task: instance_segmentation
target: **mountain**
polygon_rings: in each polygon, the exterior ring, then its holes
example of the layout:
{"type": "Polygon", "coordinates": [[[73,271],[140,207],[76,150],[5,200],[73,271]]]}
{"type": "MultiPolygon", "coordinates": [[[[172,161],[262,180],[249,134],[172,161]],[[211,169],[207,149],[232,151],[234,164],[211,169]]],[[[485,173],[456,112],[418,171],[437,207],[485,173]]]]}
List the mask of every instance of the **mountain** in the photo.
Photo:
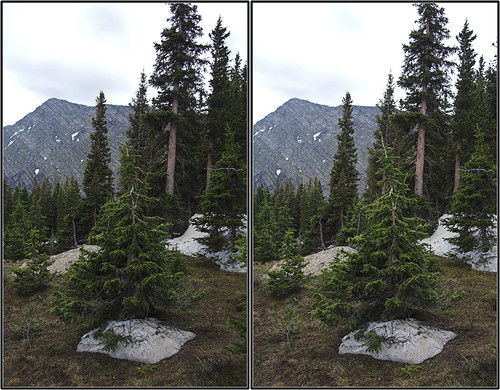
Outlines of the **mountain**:
{"type": "MultiPolygon", "coordinates": [[[[48,100],[31,113],[27,115],[15,124],[3,127],[3,160],[4,178],[14,186],[21,183],[31,189],[35,176],[40,184],[46,176],[52,182],[73,176],[81,183],[86,162],[86,157],[90,149],[90,134],[93,130],[91,119],[95,116],[95,106],[87,106],[73,103],[63,100],[53,98],[48,100]]],[[[122,133],[129,127],[128,116],[132,111],[129,106],[107,105],[106,115],[108,131],[108,138],[111,151],[111,168],[116,174],[119,164],[119,144],[124,139],[122,133]]]]}
{"type": "MultiPolygon", "coordinates": [[[[272,189],[278,176],[283,184],[289,177],[295,182],[307,180],[316,176],[320,179],[323,189],[327,194],[330,173],[333,163],[333,156],[337,147],[337,135],[340,131],[338,121],[342,114],[342,106],[334,107],[312,103],[305,100],[293,98],[285,103],[275,111],[256,123],[253,128],[253,183],[255,189],[262,184],[272,189]]],[[[358,162],[357,167],[361,177],[359,189],[364,184],[368,153],[367,148],[373,145],[373,132],[376,127],[376,116],[380,114],[378,107],[358,106],[353,106],[354,138],[358,153],[358,162]]]]}

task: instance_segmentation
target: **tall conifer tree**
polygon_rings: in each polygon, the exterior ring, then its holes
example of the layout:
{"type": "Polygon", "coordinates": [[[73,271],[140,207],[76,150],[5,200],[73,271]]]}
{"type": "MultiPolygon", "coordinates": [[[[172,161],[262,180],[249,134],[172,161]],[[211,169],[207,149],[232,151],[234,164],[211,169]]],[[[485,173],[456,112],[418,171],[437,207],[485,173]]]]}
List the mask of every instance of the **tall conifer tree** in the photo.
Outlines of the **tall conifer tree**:
{"type": "Polygon", "coordinates": [[[140,84],[135,97],[129,105],[133,108],[133,113],[129,115],[129,120],[130,126],[126,132],[127,139],[133,151],[137,155],[136,162],[137,166],[144,170],[146,169],[147,161],[146,145],[147,141],[147,134],[145,127],[144,116],[150,109],[147,96],[147,83],[146,74],[142,71],[140,77],[140,84]]]}
{"type": "Polygon", "coordinates": [[[166,173],[165,194],[174,195],[177,154],[178,130],[185,131],[189,128],[188,122],[191,113],[197,109],[198,103],[196,96],[202,88],[202,69],[207,61],[201,55],[207,50],[207,46],[195,42],[202,34],[202,29],[199,25],[201,17],[197,12],[197,6],[186,3],[170,3],[170,9],[171,16],[167,20],[170,24],[161,34],[161,42],[154,45],[157,55],[153,73],[150,79],[150,84],[158,90],[157,97],[153,98],[153,108],[158,110],[161,118],[163,131],[168,130],[168,148],[166,173]]]}
{"type": "Polygon", "coordinates": [[[380,167],[378,163],[383,151],[383,145],[392,148],[394,145],[395,131],[391,122],[392,117],[396,111],[396,107],[394,97],[394,83],[392,74],[389,74],[386,88],[383,99],[380,100],[377,106],[381,113],[376,117],[377,127],[373,134],[374,136],[374,142],[372,148],[369,149],[368,163],[366,181],[366,189],[364,195],[366,199],[371,201],[380,195],[385,190],[380,188],[378,184],[382,178],[376,175],[380,167]]]}
{"type": "Polygon", "coordinates": [[[210,84],[211,92],[207,100],[208,108],[207,118],[208,140],[208,147],[207,168],[206,187],[209,188],[211,172],[214,162],[217,161],[222,149],[225,127],[229,119],[229,109],[231,98],[229,91],[230,84],[229,73],[229,51],[226,44],[226,40],[230,34],[222,25],[222,18],[219,16],[216,26],[209,35],[212,41],[210,50],[212,57],[210,62],[211,72],[211,77],[210,84]]]}
{"type": "Polygon", "coordinates": [[[198,240],[207,245],[213,253],[225,249],[233,250],[234,246],[240,228],[244,226],[243,219],[246,213],[246,163],[241,155],[239,146],[235,141],[234,131],[227,126],[225,147],[221,159],[215,164],[210,185],[202,196],[201,209],[203,216],[197,219],[196,223],[200,231],[209,233],[209,237],[198,240]]]}
{"type": "Polygon", "coordinates": [[[357,153],[354,141],[354,131],[352,115],[352,101],[350,93],[348,91],[343,99],[342,114],[338,121],[340,132],[337,136],[337,150],[333,158],[333,166],[330,175],[329,190],[330,188],[330,217],[328,223],[333,235],[337,234],[344,224],[344,218],[355,203],[357,198],[357,187],[359,176],[356,168],[357,158],[357,153]]]}
{"type": "Polygon", "coordinates": [[[108,129],[107,129],[105,97],[101,90],[96,100],[96,108],[95,117],[91,119],[94,130],[90,135],[91,147],[87,157],[87,161],[83,176],[83,190],[85,194],[85,204],[90,214],[86,217],[90,219],[91,226],[95,226],[97,222],[97,215],[100,209],[113,195],[113,182],[112,171],[109,166],[111,159],[111,154],[107,136],[108,129]]]}
{"type": "Polygon", "coordinates": [[[456,85],[457,92],[454,105],[454,116],[452,122],[452,127],[456,148],[455,159],[454,192],[458,189],[459,185],[461,161],[467,161],[471,153],[472,146],[471,143],[476,125],[479,119],[476,112],[474,75],[475,57],[476,56],[472,44],[476,36],[469,28],[468,20],[466,20],[463,28],[457,37],[459,45],[458,56],[459,56],[458,73],[456,85]]]}
{"type": "MultiPolygon", "coordinates": [[[[444,9],[433,3],[416,3],[419,18],[417,22],[418,28],[410,32],[410,43],[403,45],[405,57],[401,75],[398,82],[399,86],[408,92],[402,103],[402,107],[408,114],[411,130],[414,124],[418,126],[416,156],[415,179],[415,195],[424,195],[424,170],[425,162],[435,160],[440,149],[446,142],[444,135],[447,120],[446,113],[450,91],[449,68],[454,64],[446,58],[455,50],[443,44],[449,37],[449,31],[446,27],[448,20],[444,15],[444,9]],[[426,156],[426,144],[431,145],[435,153],[431,156],[426,156]]],[[[431,168],[437,169],[440,165],[436,163],[431,168]]],[[[441,182],[445,181],[441,177],[441,182]]]]}
{"type": "Polygon", "coordinates": [[[497,212],[496,202],[497,198],[496,166],[490,155],[484,139],[484,132],[477,126],[475,134],[476,139],[474,151],[469,160],[462,168],[461,173],[460,185],[451,197],[451,208],[454,215],[445,222],[449,230],[458,234],[458,236],[447,240],[459,247],[461,251],[465,253],[474,250],[487,250],[492,247],[495,237],[492,231],[494,227],[493,219],[497,212]]]}

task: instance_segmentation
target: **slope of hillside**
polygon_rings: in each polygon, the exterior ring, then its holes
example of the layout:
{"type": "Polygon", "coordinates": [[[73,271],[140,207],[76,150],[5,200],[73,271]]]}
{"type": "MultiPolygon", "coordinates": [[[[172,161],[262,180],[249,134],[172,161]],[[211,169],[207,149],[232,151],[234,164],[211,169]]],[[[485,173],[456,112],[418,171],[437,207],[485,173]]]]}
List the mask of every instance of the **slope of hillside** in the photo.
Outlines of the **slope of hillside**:
{"type": "MultiPolygon", "coordinates": [[[[273,112],[255,124],[253,130],[254,177],[253,182],[255,188],[263,184],[273,189],[277,176],[283,182],[288,178],[292,178],[294,182],[305,181],[318,175],[325,191],[328,187],[329,177],[337,144],[336,135],[340,132],[338,121],[342,113],[342,106],[332,107],[313,103],[303,100],[293,98],[273,112]]],[[[358,162],[357,167],[362,179],[360,185],[364,182],[364,174],[367,164],[368,153],[367,148],[373,144],[373,132],[376,127],[376,117],[379,113],[378,107],[353,106],[354,136],[356,145],[358,149],[358,162]]]]}
{"type": "MultiPolygon", "coordinates": [[[[46,177],[53,181],[73,176],[81,183],[82,176],[90,146],[90,134],[93,130],[91,120],[95,113],[95,107],[77,104],[58,99],[52,98],[13,125],[3,127],[3,154],[4,176],[13,186],[21,184],[31,188],[34,178],[40,182],[46,177]]],[[[111,151],[111,168],[115,173],[118,167],[119,143],[123,141],[123,133],[129,126],[128,118],[131,108],[127,106],[107,105],[107,117],[108,135],[111,151]]]]}

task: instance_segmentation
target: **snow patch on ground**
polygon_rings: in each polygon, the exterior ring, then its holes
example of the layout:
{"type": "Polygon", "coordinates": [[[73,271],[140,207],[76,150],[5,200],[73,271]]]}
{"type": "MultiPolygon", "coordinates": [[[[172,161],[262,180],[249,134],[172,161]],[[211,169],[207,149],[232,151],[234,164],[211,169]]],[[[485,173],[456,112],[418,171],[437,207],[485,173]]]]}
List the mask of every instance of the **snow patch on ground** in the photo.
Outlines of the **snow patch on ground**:
{"type": "Polygon", "coordinates": [[[322,133],[320,132],[316,133],[313,135],[313,141],[316,141],[317,137],[320,137],[318,136],[322,133]]]}
{"type": "Polygon", "coordinates": [[[75,138],[79,133],[79,131],[76,132],[71,135],[72,140],[73,142],[75,138]]]}
{"type": "Polygon", "coordinates": [[[339,354],[358,354],[367,355],[379,360],[386,360],[409,364],[419,364],[426,360],[435,356],[441,352],[446,343],[456,337],[456,333],[426,326],[414,319],[408,319],[404,320],[397,320],[386,322],[370,322],[364,334],[373,332],[378,336],[391,339],[389,343],[383,342],[379,351],[368,351],[364,339],[356,340],[355,335],[358,331],[351,332],[343,338],[339,350],[339,354]]]}
{"type": "MultiPolygon", "coordinates": [[[[494,245],[488,252],[476,251],[468,252],[464,254],[458,252],[458,248],[447,241],[446,238],[450,238],[457,237],[459,234],[449,231],[443,222],[452,216],[450,214],[446,214],[440,217],[437,228],[431,237],[421,241],[422,243],[430,245],[431,251],[438,256],[446,256],[455,255],[464,258],[471,265],[474,270],[490,272],[497,272],[498,262],[498,245],[494,245]]],[[[496,219],[495,221],[495,233],[496,231],[496,219]]]]}
{"type": "Polygon", "coordinates": [[[200,255],[209,257],[214,259],[215,262],[219,265],[222,270],[230,272],[247,272],[246,267],[242,265],[232,258],[232,254],[229,252],[220,252],[213,254],[207,254],[207,247],[198,242],[195,238],[201,238],[208,237],[208,233],[200,232],[193,223],[194,219],[201,217],[199,214],[195,214],[190,220],[190,224],[189,226],[182,236],[167,240],[167,243],[174,249],[179,251],[179,252],[188,256],[196,256],[200,255]]]}
{"type": "Polygon", "coordinates": [[[281,172],[281,169],[277,169],[276,171],[276,175],[279,176],[281,172]]]}
{"type": "Polygon", "coordinates": [[[41,170],[37,168],[36,170],[35,168],[35,175],[38,175],[40,171],[41,170]]]}
{"type": "Polygon", "coordinates": [[[113,351],[106,351],[100,340],[95,338],[94,335],[97,329],[92,330],[83,336],[77,347],[77,352],[86,352],[103,353],[117,359],[122,359],[147,364],[155,364],[164,359],[172,356],[176,354],[186,342],[191,340],[195,337],[194,333],[177,329],[164,325],[159,320],[152,318],[147,319],[135,319],[124,321],[112,321],[108,323],[103,332],[110,331],[119,336],[130,338],[128,342],[119,342],[117,348],[113,351]]]}

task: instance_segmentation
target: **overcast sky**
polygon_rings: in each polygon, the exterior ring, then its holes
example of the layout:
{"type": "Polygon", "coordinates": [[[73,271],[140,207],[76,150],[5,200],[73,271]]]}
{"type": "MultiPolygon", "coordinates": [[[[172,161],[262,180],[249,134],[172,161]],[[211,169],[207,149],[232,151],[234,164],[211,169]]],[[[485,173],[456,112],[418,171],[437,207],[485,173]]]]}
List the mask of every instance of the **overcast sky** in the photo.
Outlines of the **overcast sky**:
{"type": "MultiPolygon", "coordinates": [[[[349,91],[355,105],[375,106],[382,97],[387,83],[387,77],[391,70],[396,81],[399,77],[404,58],[402,44],[409,44],[409,33],[418,26],[414,22],[418,18],[417,9],[410,3],[253,3],[253,124],[292,98],[301,98],[316,103],[334,106],[341,105],[345,92],[349,91]]],[[[463,2],[459,3],[437,3],[445,9],[450,35],[449,45],[457,45],[456,37],[463,28],[466,17],[477,38],[474,42],[474,48],[478,56],[483,55],[487,64],[493,59],[497,49],[491,45],[497,42],[498,16],[498,3],[463,2]]],[[[404,91],[396,88],[396,99],[404,97],[404,91]]]]}
{"type": "MultiPolygon", "coordinates": [[[[63,99],[71,102],[93,106],[100,90],[104,91],[108,104],[127,105],[135,95],[143,68],[147,76],[151,75],[156,56],[153,44],[161,41],[161,31],[168,26],[166,19],[169,15],[169,6],[164,3],[6,3],[2,3],[3,41],[3,88],[2,92],[3,126],[13,124],[52,97],[63,99]]],[[[210,42],[208,35],[213,29],[220,14],[224,25],[231,34],[227,41],[231,54],[231,65],[235,55],[238,51],[243,61],[247,61],[247,3],[196,3],[198,12],[202,17],[201,25],[204,33],[204,42],[210,42]]],[[[150,98],[155,92],[150,87],[147,92],[150,98]]]]}

